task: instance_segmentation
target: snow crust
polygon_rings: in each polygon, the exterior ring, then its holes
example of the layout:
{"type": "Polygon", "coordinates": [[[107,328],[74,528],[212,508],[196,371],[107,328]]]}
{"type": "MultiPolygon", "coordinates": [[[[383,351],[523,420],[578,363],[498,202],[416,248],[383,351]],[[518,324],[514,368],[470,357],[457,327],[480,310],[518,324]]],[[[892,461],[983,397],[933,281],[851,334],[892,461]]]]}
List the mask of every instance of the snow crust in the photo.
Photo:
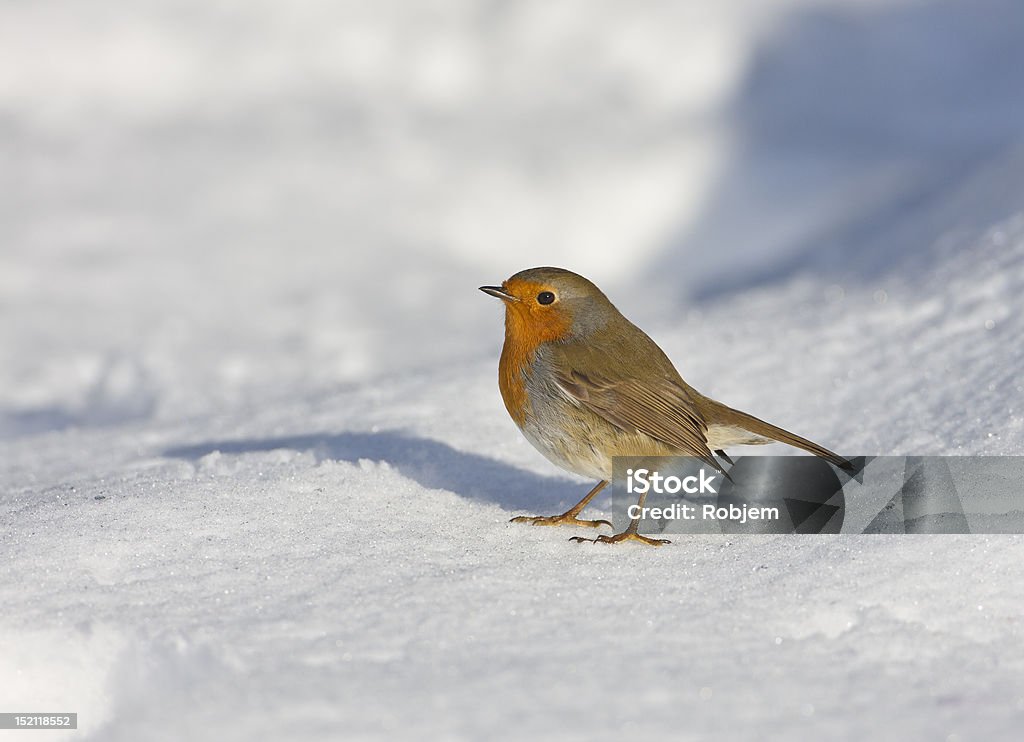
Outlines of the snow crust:
{"type": "Polygon", "coordinates": [[[33,739],[618,739],[657,734],[683,739],[1017,739],[1024,722],[1024,538],[1016,536],[690,537],[658,550],[569,544],[573,531],[508,524],[514,514],[551,514],[575,502],[590,484],[553,468],[514,430],[496,390],[501,308],[474,289],[535,264],[559,264],[588,275],[661,344],[690,383],[721,400],[850,454],[1024,455],[1024,97],[1019,79],[1024,21],[1015,3],[733,2],[712,4],[472,3],[89,3],[78,7],[42,0],[0,9],[0,123],[4,199],[0,229],[0,711],[78,711],[79,732],[34,734],[33,739]]]}

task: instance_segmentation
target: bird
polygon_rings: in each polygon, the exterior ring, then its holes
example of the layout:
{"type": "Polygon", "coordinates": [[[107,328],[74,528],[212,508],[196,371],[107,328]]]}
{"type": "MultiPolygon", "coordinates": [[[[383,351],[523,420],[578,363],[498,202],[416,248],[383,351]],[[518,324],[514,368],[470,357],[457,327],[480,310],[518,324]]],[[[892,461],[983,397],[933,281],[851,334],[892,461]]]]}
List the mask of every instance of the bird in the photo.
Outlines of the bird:
{"type": "MultiPolygon", "coordinates": [[[[554,267],[537,267],[518,272],[500,284],[478,287],[485,293],[504,302],[504,340],[498,367],[499,390],[507,411],[526,439],[555,466],[599,482],[576,505],[558,516],[516,516],[510,521],[536,525],[613,526],[608,521],[579,519],[580,513],[612,479],[613,456],[691,456],[723,472],[715,453],[731,464],[724,450],[730,446],[781,442],[814,454],[841,468],[850,468],[848,460],[814,442],[707,397],[685,382],[663,350],[645,333],[625,317],[593,282],[571,271],[554,267]]],[[[593,538],[575,537],[571,540],[609,543],[636,542],[657,547],[669,541],[638,534],[640,518],[634,518],[623,532],[593,538]]]]}

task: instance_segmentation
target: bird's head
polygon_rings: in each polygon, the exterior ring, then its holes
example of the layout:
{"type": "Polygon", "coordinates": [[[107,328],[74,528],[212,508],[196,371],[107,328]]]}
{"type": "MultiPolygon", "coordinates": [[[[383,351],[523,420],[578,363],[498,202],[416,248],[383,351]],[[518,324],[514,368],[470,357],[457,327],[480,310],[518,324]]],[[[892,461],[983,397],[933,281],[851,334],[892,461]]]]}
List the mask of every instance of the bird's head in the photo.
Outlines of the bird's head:
{"type": "Polygon", "coordinates": [[[584,337],[591,332],[605,326],[618,312],[600,289],[586,278],[567,270],[550,267],[540,267],[522,271],[510,277],[499,286],[481,286],[480,290],[504,301],[506,313],[506,333],[522,343],[533,344],[584,337]]]}

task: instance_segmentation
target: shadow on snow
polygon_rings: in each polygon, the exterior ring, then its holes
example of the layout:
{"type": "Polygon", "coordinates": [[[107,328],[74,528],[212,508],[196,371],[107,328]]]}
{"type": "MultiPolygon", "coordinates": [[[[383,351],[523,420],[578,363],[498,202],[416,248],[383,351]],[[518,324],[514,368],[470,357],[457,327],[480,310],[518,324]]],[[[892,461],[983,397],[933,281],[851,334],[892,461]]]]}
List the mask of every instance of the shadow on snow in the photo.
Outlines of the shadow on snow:
{"type": "Polygon", "coordinates": [[[321,433],[265,438],[215,440],[192,445],[172,447],[163,452],[164,456],[195,461],[214,452],[235,455],[284,449],[313,452],[317,459],[356,462],[363,459],[385,462],[403,475],[428,488],[448,490],[468,499],[495,503],[510,511],[524,510],[545,515],[577,501],[585,492],[588,485],[575,484],[562,477],[539,475],[482,455],[458,450],[445,443],[396,431],[321,433]]]}

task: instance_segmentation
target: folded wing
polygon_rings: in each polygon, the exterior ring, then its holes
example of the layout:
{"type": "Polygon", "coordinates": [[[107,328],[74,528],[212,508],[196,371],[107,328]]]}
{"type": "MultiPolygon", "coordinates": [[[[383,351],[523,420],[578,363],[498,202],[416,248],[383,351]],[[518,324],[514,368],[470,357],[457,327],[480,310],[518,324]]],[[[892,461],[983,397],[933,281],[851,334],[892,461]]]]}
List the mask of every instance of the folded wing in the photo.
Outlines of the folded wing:
{"type": "Polygon", "coordinates": [[[561,389],[584,408],[593,412],[624,431],[642,433],[678,450],[680,455],[697,457],[722,472],[720,464],[715,460],[706,442],[707,423],[685,389],[668,378],[661,377],[651,381],[633,378],[614,381],[583,373],[562,362],[556,369],[556,382],[561,389]]]}

